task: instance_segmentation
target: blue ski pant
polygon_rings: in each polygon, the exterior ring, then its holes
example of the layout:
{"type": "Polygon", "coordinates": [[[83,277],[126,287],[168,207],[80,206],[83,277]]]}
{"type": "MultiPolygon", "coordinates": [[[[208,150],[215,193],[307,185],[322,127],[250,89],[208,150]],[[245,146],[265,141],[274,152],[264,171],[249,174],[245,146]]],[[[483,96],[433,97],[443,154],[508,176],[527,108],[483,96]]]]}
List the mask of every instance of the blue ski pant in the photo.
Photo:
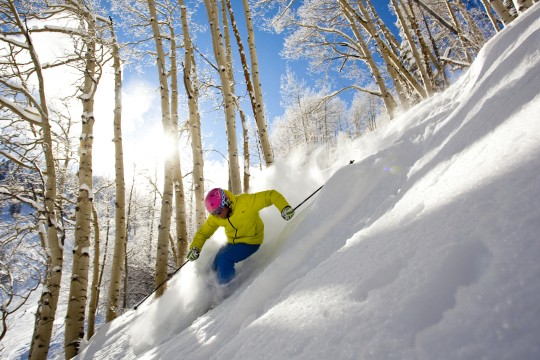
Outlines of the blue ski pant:
{"type": "Polygon", "coordinates": [[[259,249],[260,245],[253,245],[241,243],[234,244],[228,243],[220,249],[216,255],[212,267],[212,269],[216,272],[219,283],[224,284],[229,282],[235,277],[235,263],[237,263],[244,260],[253,254],[259,249]]]}

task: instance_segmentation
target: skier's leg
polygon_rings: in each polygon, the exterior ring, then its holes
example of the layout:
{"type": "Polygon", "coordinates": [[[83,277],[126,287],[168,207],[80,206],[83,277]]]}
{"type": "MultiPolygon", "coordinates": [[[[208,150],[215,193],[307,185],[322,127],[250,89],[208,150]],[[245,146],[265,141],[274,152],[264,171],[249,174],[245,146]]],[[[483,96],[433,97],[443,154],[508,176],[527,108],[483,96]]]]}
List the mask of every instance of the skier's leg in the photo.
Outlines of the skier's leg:
{"type": "Polygon", "coordinates": [[[240,243],[238,244],[232,244],[228,243],[219,250],[214,260],[212,268],[217,273],[218,281],[222,284],[227,283],[233,279],[235,275],[235,271],[234,264],[247,258],[257,251],[260,246],[258,245],[252,245],[240,243]]]}

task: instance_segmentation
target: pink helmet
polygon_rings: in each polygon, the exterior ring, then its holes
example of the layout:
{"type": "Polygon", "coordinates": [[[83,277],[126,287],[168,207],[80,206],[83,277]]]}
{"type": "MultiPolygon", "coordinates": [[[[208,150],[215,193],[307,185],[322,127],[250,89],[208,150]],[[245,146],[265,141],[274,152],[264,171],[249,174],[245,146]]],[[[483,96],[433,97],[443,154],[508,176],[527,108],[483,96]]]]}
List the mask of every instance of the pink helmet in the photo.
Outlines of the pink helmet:
{"type": "Polygon", "coordinates": [[[228,203],[228,200],[224,191],[220,188],[214,188],[207,193],[205,200],[205,207],[210,213],[214,213],[217,209],[225,207],[228,203]]]}

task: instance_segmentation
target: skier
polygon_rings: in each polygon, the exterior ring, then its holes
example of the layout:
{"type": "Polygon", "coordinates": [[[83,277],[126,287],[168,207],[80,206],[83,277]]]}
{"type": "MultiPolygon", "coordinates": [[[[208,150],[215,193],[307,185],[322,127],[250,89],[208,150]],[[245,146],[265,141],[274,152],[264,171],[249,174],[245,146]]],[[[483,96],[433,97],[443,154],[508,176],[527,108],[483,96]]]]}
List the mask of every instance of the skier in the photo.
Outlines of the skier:
{"type": "Polygon", "coordinates": [[[225,284],[231,281],[235,275],[235,264],[246,259],[258,250],[263,241],[264,235],[264,224],[259,215],[259,211],[266,207],[273,205],[280,211],[283,219],[289,220],[294,216],[294,211],[284,197],[277,190],[271,190],[250,194],[233,195],[230,191],[219,188],[215,188],[209,191],[205,199],[205,206],[210,214],[206,221],[195,234],[187,255],[189,261],[197,260],[207,238],[208,240],[220,226],[224,227],[228,243],[219,250],[213,262],[212,268],[216,273],[219,284],[225,284]]]}

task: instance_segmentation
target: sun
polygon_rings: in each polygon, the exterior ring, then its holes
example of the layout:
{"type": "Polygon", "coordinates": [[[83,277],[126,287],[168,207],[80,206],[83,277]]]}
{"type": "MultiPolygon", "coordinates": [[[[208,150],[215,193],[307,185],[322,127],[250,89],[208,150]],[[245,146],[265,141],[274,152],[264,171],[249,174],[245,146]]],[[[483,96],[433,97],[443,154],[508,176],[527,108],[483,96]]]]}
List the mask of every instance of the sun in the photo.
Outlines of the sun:
{"type": "Polygon", "coordinates": [[[156,149],[158,152],[158,156],[164,161],[168,161],[172,160],[175,154],[178,150],[177,145],[171,134],[167,134],[162,131],[161,134],[161,138],[158,142],[156,149]]]}
{"type": "Polygon", "coordinates": [[[135,136],[130,136],[125,139],[126,150],[124,152],[127,157],[127,164],[135,163],[138,169],[150,169],[161,168],[164,162],[171,161],[178,148],[174,141],[173,136],[164,132],[160,124],[156,124],[138,132],[135,136]]]}

